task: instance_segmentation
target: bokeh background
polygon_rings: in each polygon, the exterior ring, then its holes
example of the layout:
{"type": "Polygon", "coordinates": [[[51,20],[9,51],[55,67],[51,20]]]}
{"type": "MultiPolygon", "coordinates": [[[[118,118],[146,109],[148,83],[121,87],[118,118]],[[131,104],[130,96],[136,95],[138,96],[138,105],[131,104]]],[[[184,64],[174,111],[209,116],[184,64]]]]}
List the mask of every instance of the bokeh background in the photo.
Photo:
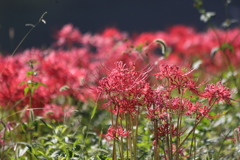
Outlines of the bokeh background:
{"type": "MultiPolygon", "coordinates": [[[[178,24],[182,24],[194,27],[197,31],[203,31],[207,29],[207,26],[204,22],[200,21],[200,15],[197,10],[193,7],[193,0],[130,0],[115,1],[111,0],[0,0],[0,51],[5,54],[11,53],[20,41],[28,31],[30,27],[26,27],[25,24],[30,23],[35,24],[43,13],[47,10],[48,14],[44,17],[47,23],[45,25],[42,23],[34,29],[21,46],[20,50],[32,47],[49,47],[54,40],[54,33],[65,24],[70,23],[79,28],[82,33],[90,32],[93,33],[100,32],[107,27],[115,27],[122,31],[125,31],[131,33],[137,33],[145,31],[149,31],[164,30],[171,26],[178,24]]],[[[225,0],[203,0],[205,9],[208,11],[216,12],[216,15],[212,21],[212,25],[219,26],[225,19],[225,11],[224,4],[225,0]]],[[[236,19],[240,20],[240,0],[232,0],[232,1],[229,7],[228,17],[232,19],[236,19]]]]}

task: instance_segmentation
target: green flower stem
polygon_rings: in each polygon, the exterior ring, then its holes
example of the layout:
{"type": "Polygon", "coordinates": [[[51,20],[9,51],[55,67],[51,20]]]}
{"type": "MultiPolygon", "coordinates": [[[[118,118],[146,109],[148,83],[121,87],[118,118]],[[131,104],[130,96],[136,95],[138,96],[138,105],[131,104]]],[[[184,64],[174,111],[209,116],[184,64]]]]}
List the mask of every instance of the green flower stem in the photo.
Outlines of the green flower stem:
{"type": "MultiPolygon", "coordinates": [[[[129,158],[129,145],[130,141],[129,143],[129,137],[127,137],[126,142],[127,158],[128,160],[129,158]]],[[[129,130],[129,126],[128,122],[127,117],[125,114],[124,116],[126,124],[126,129],[129,130]]]]}
{"type": "MultiPolygon", "coordinates": [[[[121,160],[124,160],[124,146],[123,137],[121,137],[120,141],[120,145],[118,146],[122,149],[120,149],[120,154],[121,160]]],[[[120,119],[120,125],[123,126],[122,119],[120,119]]]]}
{"type": "Polygon", "coordinates": [[[135,133],[134,140],[135,138],[134,143],[134,154],[135,160],[137,160],[137,146],[138,132],[138,125],[140,112],[139,109],[140,111],[139,107],[137,112],[136,119],[136,124],[135,122],[136,126],[135,133]]]}
{"type": "MultiPolygon", "coordinates": [[[[190,135],[195,129],[198,125],[203,119],[204,118],[206,117],[204,116],[202,116],[199,120],[194,126],[192,129],[187,135],[181,143],[180,142],[179,149],[181,147],[190,135]]],[[[209,113],[211,109],[212,108],[214,103],[213,102],[211,106],[210,107],[209,113]]],[[[176,154],[176,151],[173,153],[176,154]]]]}
{"type": "MultiPolygon", "coordinates": [[[[41,16],[39,20],[35,25],[31,25],[32,27],[23,38],[19,43],[15,49],[10,56],[12,57],[16,52],[20,46],[27,37],[37,25],[41,22],[42,22],[42,20],[45,14],[47,14],[47,12],[44,12],[41,16]]],[[[9,59],[6,64],[2,70],[1,74],[1,76],[3,72],[7,65],[8,65],[9,61],[9,59]]]]}
{"type": "Polygon", "coordinates": [[[172,150],[173,141],[172,132],[174,128],[173,127],[172,116],[173,118],[173,112],[174,111],[170,110],[170,133],[169,137],[170,135],[169,139],[170,137],[169,143],[170,151],[169,149],[170,157],[168,158],[173,159],[173,155],[172,150]]]}
{"type": "MultiPolygon", "coordinates": [[[[132,136],[133,132],[131,132],[131,136],[129,138],[129,143],[130,155],[130,159],[133,159],[132,154],[132,149],[133,151],[132,146],[132,140],[133,134],[132,136]]],[[[128,122],[129,126],[129,130],[133,131],[131,130],[133,129],[132,124],[132,120],[130,115],[128,113],[127,118],[128,116],[128,120],[129,124],[128,122]]]]}
{"type": "Polygon", "coordinates": [[[154,129],[155,139],[156,141],[154,145],[154,159],[157,160],[159,159],[159,150],[158,146],[159,146],[158,131],[157,128],[158,130],[158,122],[155,118],[154,123],[154,129]]]}
{"type": "MultiPolygon", "coordinates": [[[[191,141],[190,150],[189,157],[193,156],[192,155],[193,142],[195,137],[195,131],[194,129],[191,141]]],[[[195,126],[197,122],[195,118],[195,124],[194,124],[195,126]]]]}

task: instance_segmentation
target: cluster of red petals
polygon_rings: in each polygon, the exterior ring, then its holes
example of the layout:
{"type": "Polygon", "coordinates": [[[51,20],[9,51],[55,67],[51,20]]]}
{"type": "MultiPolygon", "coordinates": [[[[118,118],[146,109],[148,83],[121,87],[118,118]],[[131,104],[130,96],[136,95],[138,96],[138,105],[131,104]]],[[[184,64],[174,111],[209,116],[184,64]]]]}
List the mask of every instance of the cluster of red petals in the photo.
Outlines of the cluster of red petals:
{"type": "Polygon", "coordinates": [[[155,74],[157,79],[161,79],[160,80],[165,83],[160,84],[157,88],[153,90],[153,98],[152,105],[148,105],[147,110],[146,118],[150,119],[153,121],[159,121],[162,123],[158,128],[158,132],[159,136],[164,136],[170,134],[174,136],[177,134],[177,130],[174,126],[169,124],[170,112],[178,115],[179,116],[190,116],[190,118],[195,118],[198,120],[203,117],[210,118],[209,113],[213,105],[221,101],[225,101],[226,103],[230,103],[231,97],[230,89],[225,86],[220,82],[217,82],[215,86],[215,84],[208,84],[204,91],[199,90],[199,86],[196,81],[194,81],[190,73],[193,71],[184,72],[177,66],[164,65],[160,65],[159,72],[155,74]],[[184,97],[185,91],[189,91],[193,93],[188,97],[184,97]],[[200,102],[197,99],[205,100],[209,102],[209,104],[205,104],[204,101],[200,102]],[[175,89],[179,90],[177,95],[173,90],[175,89]],[[198,98],[192,101],[190,99],[194,97],[198,98]]]}
{"type": "Polygon", "coordinates": [[[221,101],[225,101],[226,103],[230,103],[231,98],[229,97],[231,97],[231,93],[229,88],[228,88],[223,84],[220,82],[215,83],[217,84],[208,84],[205,89],[205,92],[201,95],[204,97],[208,99],[209,99],[209,104],[217,103],[217,102],[221,101]]]}
{"type": "Polygon", "coordinates": [[[168,124],[164,124],[159,127],[158,128],[158,136],[164,137],[165,136],[172,134],[173,137],[178,135],[179,134],[177,130],[178,129],[173,126],[175,125],[171,125],[167,123],[168,124]]]}
{"type": "MultiPolygon", "coordinates": [[[[94,52],[98,55],[104,55],[104,57],[99,57],[97,58],[111,57],[113,61],[118,59],[118,54],[127,53],[127,50],[132,46],[138,46],[143,49],[142,51],[148,54],[150,62],[156,62],[159,57],[162,53],[159,52],[159,46],[152,42],[157,39],[163,39],[169,48],[171,48],[171,53],[169,57],[163,61],[166,63],[181,64],[184,62],[193,62],[197,59],[201,59],[202,63],[200,67],[201,68],[208,71],[208,72],[215,73],[224,69],[226,65],[225,58],[222,53],[217,53],[214,58],[210,55],[215,48],[220,48],[222,44],[231,44],[234,53],[230,53],[229,49],[227,53],[235,67],[240,67],[238,62],[240,58],[240,30],[237,28],[228,30],[228,32],[218,29],[210,29],[205,32],[196,32],[193,28],[185,26],[179,25],[174,26],[165,31],[145,32],[138,34],[131,35],[121,32],[115,28],[108,28],[104,30],[101,34],[96,34],[92,35],[89,33],[83,34],[76,28],[74,28],[72,24],[67,24],[59,31],[56,37],[58,40],[58,45],[64,45],[70,48],[74,46],[71,44],[79,44],[76,46],[86,47],[90,52],[94,52]],[[145,51],[144,48],[148,48],[145,51]],[[152,44],[149,46],[147,45],[152,44]]],[[[132,54],[133,58],[137,58],[132,54]]]]}
{"type": "MultiPolygon", "coordinates": [[[[37,62],[37,64],[33,66],[36,73],[33,77],[33,81],[43,83],[48,87],[45,87],[40,85],[34,92],[32,96],[32,107],[36,115],[46,115],[45,111],[48,112],[49,108],[48,106],[55,105],[51,103],[54,101],[58,103],[58,101],[64,101],[59,104],[67,102],[64,96],[70,96],[79,100],[85,102],[90,98],[95,98],[96,100],[97,95],[88,87],[84,87],[87,80],[90,83],[95,83],[95,80],[91,78],[97,73],[94,73],[94,64],[89,64],[89,57],[85,49],[73,49],[70,53],[66,51],[62,50],[50,50],[42,51],[38,49],[25,50],[22,54],[11,57],[0,58],[1,63],[0,76],[0,104],[4,109],[8,110],[12,109],[20,111],[27,107],[29,104],[29,95],[24,95],[24,89],[27,85],[21,85],[22,82],[31,82],[32,80],[31,78],[27,76],[27,72],[32,70],[27,63],[29,60],[33,60],[37,62]],[[68,86],[68,89],[63,91],[59,90],[64,86],[68,86]]],[[[55,119],[62,119],[61,116],[56,113],[56,116],[49,116],[55,119]]]]}
{"type": "Polygon", "coordinates": [[[108,141],[110,141],[114,139],[119,140],[119,137],[128,137],[130,133],[129,131],[124,130],[124,128],[120,126],[116,127],[114,126],[110,126],[108,129],[108,130],[107,134],[101,135],[108,141]]]}
{"type": "Polygon", "coordinates": [[[69,44],[67,45],[73,45],[73,43],[78,43],[82,41],[80,41],[81,39],[81,35],[80,31],[71,24],[68,24],[66,25],[59,31],[55,37],[56,37],[57,40],[58,38],[57,45],[69,44]]]}
{"type": "Polygon", "coordinates": [[[126,113],[135,114],[138,112],[138,108],[146,105],[146,102],[150,96],[151,92],[151,89],[148,83],[147,84],[147,79],[149,75],[150,69],[146,71],[136,71],[136,69],[134,65],[128,68],[123,62],[117,62],[115,67],[108,76],[104,78],[99,81],[99,88],[98,86],[99,93],[104,93],[109,101],[109,102],[105,104],[107,109],[112,112],[118,114],[116,113],[124,114],[126,113]]]}
{"type": "Polygon", "coordinates": [[[183,72],[178,66],[174,65],[160,65],[159,70],[159,72],[155,74],[157,79],[161,79],[159,80],[165,79],[167,80],[167,84],[169,87],[170,85],[172,89],[178,89],[178,92],[181,93],[186,89],[190,90],[191,91],[196,94],[198,94],[198,90],[196,89],[200,86],[196,85],[196,82],[193,81],[191,75],[192,70],[186,73],[183,72]]]}

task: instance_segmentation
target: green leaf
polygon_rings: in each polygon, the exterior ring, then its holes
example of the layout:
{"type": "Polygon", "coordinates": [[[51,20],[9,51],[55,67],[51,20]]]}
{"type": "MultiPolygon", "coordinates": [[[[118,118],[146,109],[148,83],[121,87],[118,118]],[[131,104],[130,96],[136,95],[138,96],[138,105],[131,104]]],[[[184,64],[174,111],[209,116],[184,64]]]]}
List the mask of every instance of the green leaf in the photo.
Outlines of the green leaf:
{"type": "Polygon", "coordinates": [[[30,125],[34,126],[34,131],[36,131],[37,133],[38,127],[38,121],[35,121],[30,125]]]}
{"type": "Polygon", "coordinates": [[[60,152],[62,151],[60,150],[56,150],[56,151],[52,153],[50,157],[58,157],[60,152]]]}
{"type": "Polygon", "coordinates": [[[30,77],[32,75],[34,75],[34,71],[27,71],[27,76],[30,77]]]}
{"type": "Polygon", "coordinates": [[[60,125],[58,126],[57,126],[55,130],[55,131],[57,135],[60,131],[60,133],[64,133],[66,130],[67,128],[68,130],[68,127],[64,125],[60,125]]]}
{"type": "Polygon", "coordinates": [[[160,44],[162,50],[162,54],[165,55],[166,53],[167,47],[165,42],[161,39],[157,39],[153,41],[159,44],[160,44]]]}
{"type": "Polygon", "coordinates": [[[63,133],[69,128],[67,127],[63,127],[61,131],[61,133],[63,133]]]}
{"type": "Polygon", "coordinates": [[[46,123],[43,119],[40,119],[41,122],[46,126],[52,129],[53,129],[53,125],[52,127],[51,125],[46,123]]]}
{"type": "Polygon", "coordinates": [[[62,86],[60,89],[60,93],[61,92],[65,90],[68,90],[69,88],[69,87],[65,85],[66,86],[62,86]]]}
{"type": "Polygon", "coordinates": [[[216,54],[219,50],[219,47],[216,47],[212,48],[210,55],[211,59],[213,59],[216,54]]]}
{"type": "Polygon", "coordinates": [[[40,85],[46,87],[47,87],[47,85],[43,83],[39,82],[38,81],[38,85],[40,85]]]}
{"type": "Polygon", "coordinates": [[[24,95],[26,96],[27,95],[29,91],[29,87],[25,87],[24,90],[24,95]]]}
{"type": "Polygon", "coordinates": [[[87,130],[87,126],[84,126],[82,130],[83,135],[85,135],[87,130]]]}
{"type": "Polygon", "coordinates": [[[45,156],[45,153],[43,151],[37,150],[37,153],[43,156],[45,156]]]}
{"type": "Polygon", "coordinates": [[[20,85],[28,84],[26,82],[21,82],[20,85]]]}
{"type": "Polygon", "coordinates": [[[143,49],[143,45],[141,44],[139,44],[139,45],[135,47],[135,49],[136,51],[141,53],[143,49]]]}
{"type": "Polygon", "coordinates": [[[95,103],[94,107],[92,112],[91,119],[93,118],[96,112],[97,107],[97,103],[95,103]]]}
{"type": "Polygon", "coordinates": [[[79,144],[81,144],[81,140],[79,139],[78,139],[73,143],[73,147],[75,147],[79,144]]]}
{"type": "Polygon", "coordinates": [[[30,117],[31,122],[33,123],[35,121],[35,117],[34,114],[33,109],[29,109],[30,117]]]}
{"type": "Polygon", "coordinates": [[[23,149],[20,148],[18,154],[19,157],[23,156],[29,148],[27,147],[26,147],[23,149]]]}
{"type": "Polygon", "coordinates": [[[30,90],[30,94],[33,95],[34,93],[35,88],[33,87],[31,87],[30,90]]]}
{"type": "Polygon", "coordinates": [[[234,52],[234,50],[233,46],[229,43],[224,43],[220,46],[220,50],[225,51],[223,50],[229,49],[232,54],[234,52]]]}
{"type": "Polygon", "coordinates": [[[92,154],[95,154],[99,152],[103,152],[108,153],[108,151],[104,149],[97,148],[92,150],[92,154]]]}
{"type": "Polygon", "coordinates": [[[26,133],[27,125],[25,123],[21,123],[21,127],[23,132],[26,133]]]}

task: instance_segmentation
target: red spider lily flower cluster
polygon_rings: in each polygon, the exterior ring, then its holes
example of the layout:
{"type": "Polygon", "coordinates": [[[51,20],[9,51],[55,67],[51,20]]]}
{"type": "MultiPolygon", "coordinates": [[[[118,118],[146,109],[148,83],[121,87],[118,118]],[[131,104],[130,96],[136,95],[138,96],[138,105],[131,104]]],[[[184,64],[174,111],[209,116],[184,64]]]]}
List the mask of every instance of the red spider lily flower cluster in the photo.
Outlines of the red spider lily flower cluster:
{"type": "Polygon", "coordinates": [[[98,89],[99,93],[104,93],[109,101],[109,102],[105,104],[105,108],[110,111],[116,114],[122,115],[128,113],[132,115],[136,114],[139,110],[139,107],[141,107],[145,106],[147,98],[150,97],[151,92],[151,88],[150,88],[148,83],[147,82],[148,75],[150,71],[150,68],[146,71],[142,72],[136,70],[135,66],[133,65],[129,68],[127,68],[125,64],[122,63],[124,62],[117,62],[116,64],[116,68],[112,70],[112,72],[106,77],[100,80],[98,89]]]}
{"type": "Polygon", "coordinates": [[[120,137],[128,137],[130,133],[130,132],[123,129],[123,127],[119,126],[118,127],[110,126],[108,129],[108,130],[107,134],[101,135],[108,141],[110,141],[114,139],[119,140],[120,137]]]}
{"type": "Polygon", "coordinates": [[[174,128],[174,126],[169,124],[164,124],[159,127],[158,128],[158,136],[165,137],[163,136],[170,134],[168,135],[172,134],[173,137],[177,135],[178,133],[177,132],[177,128],[174,128]]]}
{"type": "Polygon", "coordinates": [[[230,90],[225,86],[219,82],[215,85],[208,85],[204,91],[199,90],[199,85],[193,79],[191,75],[191,71],[184,72],[182,69],[174,65],[173,66],[167,65],[160,65],[159,72],[155,74],[157,79],[159,79],[163,82],[157,85],[149,86],[149,75],[151,70],[143,70],[137,71],[134,66],[127,67],[123,62],[117,62],[116,66],[108,76],[100,80],[98,89],[100,94],[104,94],[105,98],[107,101],[104,106],[105,109],[116,114],[128,114],[133,115],[141,112],[146,113],[146,117],[152,121],[157,121],[162,123],[157,127],[158,132],[157,136],[163,137],[170,134],[173,136],[180,136],[184,132],[172,123],[171,125],[170,119],[172,119],[173,114],[180,116],[188,116],[197,120],[197,121],[204,117],[209,118],[209,113],[213,105],[221,101],[230,102],[230,90]],[[209,105],[199,102],[198,99],[205,99],[209,101],[209,105]],[[191,101],[193,96],[197,97],[197,100],[191,101]],[[174,90],[178,90],[177,94],[174,90]]]}
{"type": "Polygon", "coordinates": [[[194,83],[189,74],[193,71],[186,72],[188,73],[183,73],[181,69],[175,65],[171,66],[167,65],[161,65],[160,68],[160,72],[156,74],[156,78],[162,80],[164,77],[167,81],[167,85],[171,86],[173,90],[174,89],[177,88],[179,93],[179,94],[186,89],[187,89],[195,93],[199,92],[197,90],[198,87],[195,82],[194,83]]]}
{"type": "Polygon", "coordinates": [[[69,45],[73,45],[73,43],[79,43],[80,41],[79,42],[81,35],[81,34],[77,28],[74,28],[72,24],[68,24],[66,25],[59,31],[55,37],[58,39],[57,44],[58,45],[68,44],[69,45]]]}
{"type": "Polygon", "coordinates": [[[211,104],[215,102],[223,101],[223,100],[227,103],[229,103],[231,99],[230,96],[231,96],[230,89],[228,88],[220,82],[217,82],[216,86],[215,84],[208,84],[205,89],[205,93],[203,95],[204,97],[209,99],[209,104],[211,104]]]}
{"type": "MultiPolygon", "coordinates": [[[[55,36],[57,43],[53,44],[50,48],[43,51],[39,49],[30,49],[23,52],[12,57],[0,57],[0,105],[7,109],[13,107],[16,111],[21,110],[29,104],[29,100],[24,93],[24,89],[27,85],[18,85],[22,82],[28,82],[30,79],[25,75],[29,68],[26,62],[32,59],[39,63],[35,66],[36,74],[33,80],[47,85],[47,87],[40,86],[34,93],[32,99],[32,108],[43,108],[35,110],[35,113],[39,115],[45,115],[43,109],[63,96],[70,96],[84,102],[90,99],[97,99],[98,95],[92,88],[95,88],[99,78],[109,73],[102,66],[107,66],[112,69],[117,61],[122,61],[122,64],[118,63],[114,73],[106,79],[101,81],[102,86],[101,90],[105,92],[114,91],[114,94],[108,95],[111,100],[105,107],[109,109],[110,104],[115,106],[114,112],[136,112],[137,106],[150,105],[154,99],[158,103],[154,94],[167,92],[164,85],[153,91],[150,86],[151,82],[147,82],[150,68],[144,72],[133,70],[141,70],[144,64],[143,60],[147,60],[147,63],[154,64],[154,62],[159,62],[159,58],[162,56],[159,52],[159,46],[152,42],[156,39],[163,39],[171,50],[171,54],[166,58],[161,61],[161,64],[182,64],[182,61],[200,59],[203,61],[201,67],[205,70],[213,72],[219,71],[226,66],[225,61],[221,53],[217,53],[214,59],[211,58],[211,50],[215,47],[220,47],[219,42],[232,45],[234,53],[226,52],[230,55],[229,57],[235,67],[239,67],[240,53],[240,42],[239,29],[230,29],[227,33],[221,30],[203,32],[199,33],[192,28],[184,26],[175,26],[170,28],[166,31],[151,32],[132,35],[121,32],[115,28],[107,28],[101,33],[93,34],[87,33],[83,34],[71,24],[66,24],[55,36]],[[131,69],[126,69],[124,63],[135,62],[131,69]],[[62,86],[68,86],[68,90],[60,91],[62,86]],[[116,89],[118,83],[122,85],[116,89]],[[89,87],[85,88],[86,82],[89,87]],[[122,92],[117,93],[117,89],[122,92]],[[125,97],[130,95],[130,99],[125,97]],[[123,106],[132,106],[127,108],[123,106]],[[122,79],[121,83],[118,79],[122,79]]],[[[191,72],[182,74],[180,69],[174,66],[162,65],[160,72],[156,74],[159,79],[166,79],[168,83],[171,83],[171,87],[178,89],[179,93],[186,92],[183,90],[190,90],[195,94],[199,94],[196,83],[189,77],[191,72]]],[[[212,100],[214,95],[218,101],[223,99],[229,102],[229,96],[227,90],[219,88],[220,84],[217,87],[209,86],[205,93],[201,95],[212,100]]],[[[166,117],[164,112],[160,113],[161,116],[166,117]]],[[[202,109],[201,113],[206,112],[206,109],[202,109]]]]}

